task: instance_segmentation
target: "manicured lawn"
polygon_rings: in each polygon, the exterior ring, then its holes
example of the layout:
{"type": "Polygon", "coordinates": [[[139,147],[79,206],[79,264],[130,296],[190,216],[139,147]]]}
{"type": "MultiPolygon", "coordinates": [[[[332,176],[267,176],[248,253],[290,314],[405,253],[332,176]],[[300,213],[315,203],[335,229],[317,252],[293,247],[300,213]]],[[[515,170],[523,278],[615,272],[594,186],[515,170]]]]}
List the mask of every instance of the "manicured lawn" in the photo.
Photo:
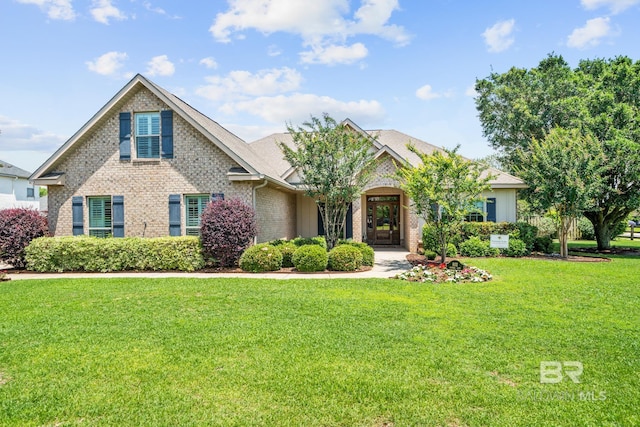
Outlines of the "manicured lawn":
{"type": "Polygon", "coordinates": [[[490,270],[496,279],[482,284],[428,285],[389,280],[133,279],[96,279],[17,281],[0,283],[0,425],[52,425],[389,426],[621,426],[640,425],[640,260],[622,258],[606,263],[571,263],[541,260],[477,259],[472,264],[490,270]],[[541,361],[577,361],[584,365],[579,384],[566,377],[558,384],[540,383],[541,361]]]}

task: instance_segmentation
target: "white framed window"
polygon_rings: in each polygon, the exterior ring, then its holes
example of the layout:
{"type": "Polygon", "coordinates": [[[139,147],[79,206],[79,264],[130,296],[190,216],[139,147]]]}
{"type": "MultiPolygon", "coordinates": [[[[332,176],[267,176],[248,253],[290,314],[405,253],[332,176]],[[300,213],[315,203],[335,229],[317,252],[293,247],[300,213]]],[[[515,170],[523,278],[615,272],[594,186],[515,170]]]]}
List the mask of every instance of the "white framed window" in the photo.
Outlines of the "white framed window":
{"type": "Polygon", "coordinates": [[[135,113],[135,134],[136,154],[137,158],[160,158],[160,145],[161,127],[160,112],[148,112],[146,113],[135,113]]]}
{"type": "Polygon", "coordinates": [[[27,190],[27,198],[35,198],[35,191],[33,187],[28,187],[27,190]]]}
{"type": "Polygon", "coordinates": [[[112,237],[112,202],[110,196],[102,196],[98,197],[87,197],[89,214],[89,235],[97,237],[112,237]]]}
{"type": "Polygon", "coordinates": [[[471,222],[484,222],[485,218],[485,205],[483,201],[477,201],[473,204],[475,204],[475,210],[467,215],[466,220],[466,221],[471,222]]]}
{"type": "Polygon", "coordinates": [[[207,194],[200,194],[196,195],[185,195],[185,206],[186,212],[185,216],[186,220],[186,235],[197,236],[200,234],[201,215],[210,200],[210,196],[207,194]]]}

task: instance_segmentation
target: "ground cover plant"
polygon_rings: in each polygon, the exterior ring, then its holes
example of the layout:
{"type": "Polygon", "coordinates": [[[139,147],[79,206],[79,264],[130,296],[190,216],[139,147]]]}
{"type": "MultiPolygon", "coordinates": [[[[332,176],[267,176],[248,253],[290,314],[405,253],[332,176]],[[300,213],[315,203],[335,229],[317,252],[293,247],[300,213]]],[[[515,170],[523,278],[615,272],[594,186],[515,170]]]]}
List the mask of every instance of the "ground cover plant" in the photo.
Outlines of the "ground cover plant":
{"type": "Polygon", "coordinates": [[[640,399],[640,342],[640,286],[631,272],[637,271],[637,258],[617,258],[605,263],[577,263],[536,259],[474,258],[473,264],[494,274],[491,282],[436,285],[377,279],[321,280],[209,279],[67,279],[0,282],[0,425],[215,425],[395,426],[419,425],[464,426],[513,426],[640,425],[637,403],[640,399]],[[578,384],[565,375],[557,384],[540,383],[540,364],[544,361],[578,361],[585,367],[578,384]]]}

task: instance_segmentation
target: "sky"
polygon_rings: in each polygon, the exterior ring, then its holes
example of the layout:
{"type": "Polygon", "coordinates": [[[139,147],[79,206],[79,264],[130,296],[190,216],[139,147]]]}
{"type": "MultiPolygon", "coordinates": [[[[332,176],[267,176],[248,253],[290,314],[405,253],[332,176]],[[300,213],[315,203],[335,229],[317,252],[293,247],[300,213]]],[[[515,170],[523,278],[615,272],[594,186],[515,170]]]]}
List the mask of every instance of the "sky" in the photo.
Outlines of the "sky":
{"type": "Polygon", "coordinates": [[[0,159],[33,172],[138,73],[165,88],[248,142],[300,125],[311,117],[327,113],[337,120],[349,118],[365,130],[393,129],[442,147],[460,146],[460,153],[474,159],[493,153],[482,133],[474,101],[474,81],[514,68],[533,68],[550,53],[560,54],[574,68],[581,59],[612,58],[623,55],[640,61],[640,0],[225,0],[0,0],[0,38],[3,50],[0,62],[0,159]]]}

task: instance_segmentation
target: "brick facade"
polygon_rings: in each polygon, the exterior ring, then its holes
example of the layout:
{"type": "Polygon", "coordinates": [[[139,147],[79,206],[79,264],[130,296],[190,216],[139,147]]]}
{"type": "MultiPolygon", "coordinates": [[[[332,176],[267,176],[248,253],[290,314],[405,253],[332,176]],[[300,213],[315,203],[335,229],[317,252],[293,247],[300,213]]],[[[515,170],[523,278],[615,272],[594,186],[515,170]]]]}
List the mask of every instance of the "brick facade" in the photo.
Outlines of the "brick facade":
{"type": "MultiPolygon", "coordinates": [[[[238,198],[247,204],[252,205],[252,184],[245,182],[229,182],[226,172],[239,165],[208,140],[178,114],[173,115],[173,129],[174,159],[145,159],[121,161],[119,157],[119,112],[142,112],[170,109],[147,89],[143,88],[130,94],[118,107],[90,129],[58,165],[57,170],[65,173],[65,186],[49,186],[49,222],[50,232],[55,235],[72,235],[72,196],[81,196],[85,198],[84,211],[84,232],[88,235],[88,213],[86,205],[86,197],[124,195],[125,235],[153,237],[169,235],[168,200],[170,194],[201,194],[224,193],[225,199],[238,198]]],[[[182,197],[181,221],[183,236],[185,218],[184,197],[182,197]]],[[[135,157],[135,144],[132,139],[132,157],[135,157]]]]}
{"type": "Polygon", "coordinates": [[[258,231],[257,242],[263,242],[282,238],[291,239],[296,237],[296,194],[284,192],[268,186],[256,189],[256,213],[258,220],[258,231]]]}

